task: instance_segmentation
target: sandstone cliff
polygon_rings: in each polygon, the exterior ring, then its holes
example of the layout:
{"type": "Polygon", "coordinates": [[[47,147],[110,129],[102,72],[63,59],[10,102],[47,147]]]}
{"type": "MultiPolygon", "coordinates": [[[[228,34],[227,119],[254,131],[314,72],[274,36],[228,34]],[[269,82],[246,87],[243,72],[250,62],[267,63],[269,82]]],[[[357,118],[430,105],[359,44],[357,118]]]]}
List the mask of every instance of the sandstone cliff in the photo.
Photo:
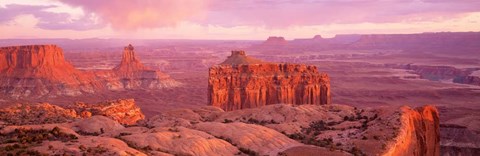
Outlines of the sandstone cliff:
{"type": "Polygon", "coordinates": [[[54,45],[46,45],[42,46],[34,45],[28,45],[30,46],[10,47],[4,47],[0,48],[0,70],[4,71],[5,69],[9,74],[15,70],[29,70],[47,68],[54,68],[63,67],[69,69],[73,67],[64,60],[63,52],[61,48],[54,45]]]}
{"type": "Polygon", "coordinates": [[[328,104],[331,102],[330,91],[330,81],[328,75],[323,73],[318,73],[316,66],[311,66],[296,64],[283,64],[265,63],[245,55],[244,51],[232,51],[232,55],[222,64],[211,67],[209,71],[208,97],[210,105],[216,106],[228,111],[247,108],[253,108],[273,104],[283,103],[296,105],[305,104],[328,104]]]}
{"type": "Polygon", "coordinates": [[[95,86],[101,85],[95,81],[92,74],[83,73],[77,70],[68,62],[64,60],[62,49],[54,45],[28,45],[30,46],[6,47],[0,48],[0,84],[1,92],[16,98],[23,96],[38,95],[45,95],[53,92],[58,95],[68,95],[73,96],[85,93],[90,93],[94,91],[95,86]]]}
{"type": "Polygon", "coordinates": [[[168,75],[156,70],[151,70],[145,67],[136,57],[132,46],[125,47],[123,57],[121,63],[115,68],[111,70],[85,71],[77,70],[69,62],[65,61],[62,49],[54,45],[30,45],[26,46],[5,47],[0,48],[0,92],[14,98],[27,97],[38,97],[47,96],[51,97],[60,96],[76,96],[85,94],[89,94],[111,90],[140,89],[156,89],[180,86],[180,83],[170,78],[168,75]]]}
{"type": "Polygon", "coordinates": [[[386,155],[421,155],[436,156],[440,155],[440,138],[439,115],[437,109],[433,106],[428,106],[412,109],[408,107],[402,107],[401,110],[402,112],[400,120],[401,122],[401,126],[399,130],[399,135],[395,139],[394,143],[387,145],[391,148],[384,154],[386,155]]]}

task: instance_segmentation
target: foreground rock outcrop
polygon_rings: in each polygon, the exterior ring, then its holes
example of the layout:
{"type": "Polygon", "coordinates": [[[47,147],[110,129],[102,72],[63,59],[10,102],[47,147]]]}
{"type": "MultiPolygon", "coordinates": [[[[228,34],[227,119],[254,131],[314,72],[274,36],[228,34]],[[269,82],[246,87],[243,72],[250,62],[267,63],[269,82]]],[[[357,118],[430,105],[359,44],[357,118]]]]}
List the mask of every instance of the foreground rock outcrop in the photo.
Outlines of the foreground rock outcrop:
{"type": "MultiPolygon", "coordinates": [[[[103,155],[198,155],[202,156],[215,155],[300,155],[304,154],[327,155],[439,155],[439,127],[438,113],[435,107],[427,106],[414,109],[408,107],[392,108],[361,109],[349,106],[333,104],[329,105],[302,105],[276,104],[258,108],[230,111],[226,112],[216,107],[210,106],[191,109],[181,109],[165,112],[136,125],[124,127],[117,121],[105,116],[94,116],[86,118],[79,118],[73,121],[48,124],[24,125],[0,125],[0,155],[28,153],[32,154],[103,155]]],[[[0,121],[6,122],[3,117],[0,121]]]]}
{"type": "Polygon", "coordinates": [[[24,46],[4,47],[0,48],[0,92],[10,97],[16,98],[25,97],[39,97],[46,96],[50,97],[61,96],[76,96],[86,94],[90,94],[112,90],[141,89],[155,89],[175,87],[181,84],[172,79],[167,75],[159,71],[148,69],[137,59],[133,50],[133,46],[130,45],[124,49],[122,61],[117,67],[112,70],[84,71],[75,69],[72,64],[64,59],[63,50],[59,47],[55,45],[28,45],[24,46]]]}
{"type": "Polygon", "coordinates": [[[124,99],[120,100],[108,101],[95,104],[76,103],[74,106],[62,107],[47,103],[31,104],[19,104],[9,107],[0,109],[0,121],[3,121],[7,125],[41,124],[60,123],[71,122],[81,118],[89,118],[96,115],[105,116],[118,122],[125,125],[134,125],[139,121],[145,119],[144,115],[136,104],[133,99],[124,99]]]}
{"type": "Polygon", "coordinates": [[[228,57],[226,61],[218,65],[211,67],[209,71],[208,98],[210,105],[219,107],[227,111],[249,108],[254,108],[271,104],[284,103],[297,105],[304,104],[327,104],[331,103],[330,86],[330,80],[327,74],[318,72],[316,67],[312,66],[297,64],[281,64],[269,63],[247,56],[244,51],[232,51],[232,55],[228,57]]]}

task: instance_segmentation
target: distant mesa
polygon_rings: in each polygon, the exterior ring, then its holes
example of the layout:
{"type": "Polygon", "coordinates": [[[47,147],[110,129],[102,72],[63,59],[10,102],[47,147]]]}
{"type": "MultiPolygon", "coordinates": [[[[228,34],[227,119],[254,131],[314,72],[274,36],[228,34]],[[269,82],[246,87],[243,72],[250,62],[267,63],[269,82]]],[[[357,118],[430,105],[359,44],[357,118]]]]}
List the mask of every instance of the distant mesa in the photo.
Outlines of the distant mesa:
{"type": "Polygon", "coordinates": [[[28,46],[24,46],[0,47],[0,55],[1,59],[0,66],[0,70],[4,70],[11,71],[18,69],[25,69],[23,70],[29,69],[40,68],[63,67],[68,64],[64,59],[63,54],[61,48],[54,45],[45,45],[41,46],[37,45],[26,45],[28,46]]]}
{"type": "Polygon", "coordinates": [[[315,35],[313,38],[313,40],[323,40],[324,38],[320,35],[315,35]]]}
{"type": "Polygon", "coordinates": [[[280,103],[297,105],[306,104],[327,104],[331,103],[330,85],[330,80],[327,74],[323,73],[319,73],[316,66],[297,64],[271,63],[263,61],[247,56],[244,51],[232,51],[232,55],[227,58],[227,60],[216,66],[212,66],[209,70],[208,99],[210,105],[219,107],[227,111],[249,108],[254,108],[267,105],[280,103]]]}
{"type": "Polygon", "coordinates": [[[13,98],[28,97],[38,97],[47,96],[51,97],[60,96],[75,96],[111,90],[142,89],[156,89],[180,86],[180,83],[172,79],[166,74],[159,71],[146,68],[135,55],[134,49],[132,45],[125,47],[121,62],[118,66],[111,70],[106,70],[84,71],[78,70],[69,62],[64,59],[63,50],[59,47],[55,45],[28,45],[22,46],[0,47],[0,89],[0,93],[7,95],[13,98]]]}
{"type": "Polygon", "coordinates": [[[264,42],[262,43],[265,45],[286,45],[288,44],[288,40],[287,42],[284,37],[270,36],[272,37],[270,37],[264,42]]]}

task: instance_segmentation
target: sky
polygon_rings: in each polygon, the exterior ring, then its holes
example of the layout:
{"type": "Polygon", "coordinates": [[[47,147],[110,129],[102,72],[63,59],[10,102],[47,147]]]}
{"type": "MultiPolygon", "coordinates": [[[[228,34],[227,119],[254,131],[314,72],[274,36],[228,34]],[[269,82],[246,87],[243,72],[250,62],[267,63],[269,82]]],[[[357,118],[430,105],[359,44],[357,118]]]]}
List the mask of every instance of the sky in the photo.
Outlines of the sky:
{"type": "Polygon", "coordinates": [[[303,38],[311,38],[315,35],[321,35],[325,37],[332,37],[338,34],[398,34],[432,32],[451,32],[480,31],[480,0],[0,0],[0,38],[4,39],[21,38],[69,38],[73,39],[94,38],[159,39],[225,39],[262,40],[272,36],[282,36],[288,39],[303,38]]]}

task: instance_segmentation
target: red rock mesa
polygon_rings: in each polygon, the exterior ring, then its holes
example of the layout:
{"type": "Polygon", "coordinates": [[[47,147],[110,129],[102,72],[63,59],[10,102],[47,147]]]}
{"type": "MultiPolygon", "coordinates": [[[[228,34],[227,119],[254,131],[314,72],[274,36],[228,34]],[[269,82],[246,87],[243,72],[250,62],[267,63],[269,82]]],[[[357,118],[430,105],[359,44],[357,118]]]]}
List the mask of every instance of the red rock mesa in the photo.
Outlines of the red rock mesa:
{"type": "Polygon", "coordinates": [[[14,98],[26,97],[57,96],[76,96],[84,94],[89,94],[101,91],[112,90],[138,89],[140,88],[155,89],[178,86],[180,83],[172,79],[167,75],[159,71],[147,69],[135,56],[132,45],[125,48],[121,64],[112,70],[82,71],[75,69],[72,64],[68,62],[64,59],[63,50],[59,47],[55,45],[28,45],[26,46],[20,46],[4,47],[0,48],[0,92],[14,98]]]}
{"type": "Polygon", "coordinates": [[[208,98],[210,105],[216,106],[228,111],[249,108],[253,108],[273,104],[277,104],[281,103],[298,105],[303,104],[327,104],[331,103],[330,90],[330,81],[327,74],[318,72],[316,66],[311,66],[299,64],[283,64],[269,63],[247,56],[244,51],[232,51],[232,55],[228,57],[226,61],[218,65],[211,67],[209,71],[208,98]]]}

